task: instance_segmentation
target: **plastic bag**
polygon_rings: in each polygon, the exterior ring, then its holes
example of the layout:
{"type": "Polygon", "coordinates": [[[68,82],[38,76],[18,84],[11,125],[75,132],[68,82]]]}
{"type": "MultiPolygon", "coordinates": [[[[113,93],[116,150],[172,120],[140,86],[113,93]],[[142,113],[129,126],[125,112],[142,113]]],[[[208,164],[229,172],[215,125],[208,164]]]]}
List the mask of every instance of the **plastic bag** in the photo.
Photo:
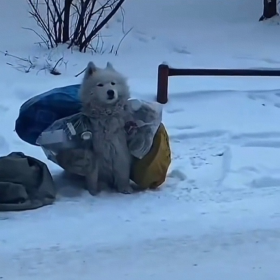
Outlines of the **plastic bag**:
{"type": "Polygon", "coordinates": [[[20,108],[19,114],[15,124],[15,130],[19,137],[24,141],[32,145],[36,145],[36,142],[41,133],[54,123],[56,121],[77,114],[81,111],[81,104],[79,96],[79,91],[80,85],[75,84],[63,87],[55,88],[43,93],[37,95],[31,98],[24,103],[20,108]]]}
{"type": "Polygon", "coordinates": [[[141,100],[135,99],[130,99],[129,106],[130,104],[132,114],[132,118],[136,125],[135,133],[128,137],[128,144],[131,154],[135,157],[139,159],[143,158],[147,154],[151,148],[153,141],[155,135],[162,121],[162,105],[156,102],[149,102],[141,100]]]}
{"type": "MultiPolygon", "coordinates": [[[[58,164],[57,156],[62,150],[77,149],[92,149],[94,144],[92,141],[92,133],[89,119],[84,115],[79,113],[56,121],[44,131],[40,135],[35,143],[41,146],[48,159],[58,164]]],[[[133,156],[139,159],[143,158],[148,153],[152,146],[154,137],[162,121],[162,107],[159,103],[153,102],[148,102],[130,98],[128,106],[129,106],[128,110],[131,114],[125,128],[128,136],[127,138],[129,150],[133,156]],[[130,133],[130,125],[131,121],[135,125],[132,133],[130,133]]]]}
{"type": "Polygon", "coordinates": [[[58,165],[57,156],[61,151],[72,149],[92,149],[92,133],[90,130],[90,123],[88,119],[83,115],[79,113],[72,116],[61,119],[56,121],[44,131],[41,133],[36,142],[37,145],[41,146],[48,159],[52,161],[58,165]]]}

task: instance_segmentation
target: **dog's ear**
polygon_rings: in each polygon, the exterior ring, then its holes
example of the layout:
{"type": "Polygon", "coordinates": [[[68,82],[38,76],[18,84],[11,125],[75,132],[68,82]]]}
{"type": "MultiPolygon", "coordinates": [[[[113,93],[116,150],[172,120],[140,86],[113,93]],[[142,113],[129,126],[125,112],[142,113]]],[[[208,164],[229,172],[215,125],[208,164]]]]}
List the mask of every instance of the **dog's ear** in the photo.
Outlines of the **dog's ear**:
{"type": "Polygon", "coordinates": [[[107,62],[106,69],[113,71],[115,71],[114,67],[113,66],[110,62],[107,62]]]}
{"type": "Polygon", "coordinates": [[[86,78],[94,74],[94,72],[98,71],[97,70],[97,68],[93,62],[89,62],[86,69],[84,78],[86,78]]]}

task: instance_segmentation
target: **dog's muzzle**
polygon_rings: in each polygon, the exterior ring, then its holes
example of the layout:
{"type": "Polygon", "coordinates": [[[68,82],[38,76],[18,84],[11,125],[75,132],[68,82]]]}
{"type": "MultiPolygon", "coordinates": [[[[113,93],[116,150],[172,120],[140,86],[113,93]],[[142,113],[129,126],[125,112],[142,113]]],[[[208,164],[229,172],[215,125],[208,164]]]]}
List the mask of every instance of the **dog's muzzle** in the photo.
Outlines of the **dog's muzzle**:
{"type": "Polygon", "coordinates": [[[115,91],[110,89],[110,90],[107,91],[107,99],[111,100],[115,98],[115,91]]]}

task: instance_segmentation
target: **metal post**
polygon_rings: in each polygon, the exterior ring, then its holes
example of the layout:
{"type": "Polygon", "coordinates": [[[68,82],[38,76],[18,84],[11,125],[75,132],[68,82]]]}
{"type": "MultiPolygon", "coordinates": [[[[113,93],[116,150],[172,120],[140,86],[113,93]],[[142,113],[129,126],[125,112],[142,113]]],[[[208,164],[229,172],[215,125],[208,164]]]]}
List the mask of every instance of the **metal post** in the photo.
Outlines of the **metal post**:
{"type": "Polygon", "coordinates": [[[158,68],[158,76],[157,95],[157,102],[161,103],[162,104],[166,104],[168,101],[168,83],[169,69],[168,65],[164,64],[160,64],[158,68]]]}

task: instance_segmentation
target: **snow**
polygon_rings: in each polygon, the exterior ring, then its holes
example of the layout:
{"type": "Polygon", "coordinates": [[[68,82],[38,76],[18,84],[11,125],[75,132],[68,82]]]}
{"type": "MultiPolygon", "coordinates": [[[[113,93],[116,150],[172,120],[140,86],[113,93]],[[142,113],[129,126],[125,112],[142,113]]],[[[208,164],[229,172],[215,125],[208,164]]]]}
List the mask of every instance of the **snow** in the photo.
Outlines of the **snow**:
{"type": "MultiPolygon", "coordinates": [[[[58,198],[54,205],[31,211],[16,213],[0,213],[0,279],[96,279],[163,280],[172,279],[211,280],[215,279],[242,280],[275,280],[279,278],[280,244],[280,129],[278,121],[280,117],[280,94],[278,78],[184,77],[171,77],[169,88],[169,103],[164,106],[164,121],[171,140],[172,162],[166,181],[159,190],[127,195],[102,193],[95,198],[79,188],[81,182],[67,176],[56,166],[47,160],[40,149],[29,145],[19,139],[14,131],[14,124],[20,105],[29,98],[51,88],[79,82],[82,76],[74,77],[91,60],[102,67],[108,61],[127,76],[134,97],[154,100],[157,82],[157,65],[164,61],[173,67],[262,68],[279,68],[280,29],[277,20],[259,23],[263,1],[249,0],[194,0],[152,1],[130,0],[125,3],[125,30],[133,29],[123,41],[117,56],[106,51],[102,54],[84,54],[68,51],[63,46],[51,51],[32,43],[39,41],[36,35],[21,27],[34,27],[34,22],[27,16],[25,1],[13,5],[11,0],[2,0],[0,12],[1,52],[28,59],[24,61],[0,53],[1,65],[0,95],[1,99],[0,109],[1,119],[0,154],[5,155],[13,151],[20,151],[47,162],[59,189],[58,198]],[[54,63],[62,57],[59,68],[63,75],[54,76],[45,71],[45,62],[54,63]],[[27,74],[22,70],[29,66],[29,60],[36,64],[27,74]]],[[[111,35],[106,42],[108,48],[122,37],[121,25],[117,16],[105,31],[111,35]]]]}

